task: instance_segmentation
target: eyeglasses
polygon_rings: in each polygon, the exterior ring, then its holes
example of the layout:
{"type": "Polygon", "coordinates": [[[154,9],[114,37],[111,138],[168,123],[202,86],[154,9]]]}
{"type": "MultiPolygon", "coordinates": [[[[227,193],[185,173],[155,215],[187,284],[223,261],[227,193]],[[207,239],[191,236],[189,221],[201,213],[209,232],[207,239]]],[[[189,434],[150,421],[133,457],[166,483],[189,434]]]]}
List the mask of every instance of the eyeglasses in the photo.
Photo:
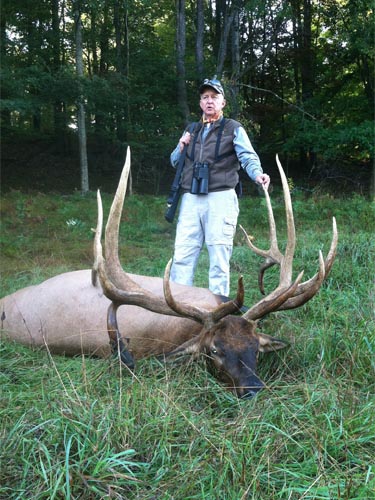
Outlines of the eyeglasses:
{"type": "Polygon", "coordinates": [[[219,100],[219,99],[221,95],[222,94],[218,94],[212,95],[205,94],[201,96],[201,100],[204,101],[209,101],[207,100],[211,99],[215,101],[219,100]]]}

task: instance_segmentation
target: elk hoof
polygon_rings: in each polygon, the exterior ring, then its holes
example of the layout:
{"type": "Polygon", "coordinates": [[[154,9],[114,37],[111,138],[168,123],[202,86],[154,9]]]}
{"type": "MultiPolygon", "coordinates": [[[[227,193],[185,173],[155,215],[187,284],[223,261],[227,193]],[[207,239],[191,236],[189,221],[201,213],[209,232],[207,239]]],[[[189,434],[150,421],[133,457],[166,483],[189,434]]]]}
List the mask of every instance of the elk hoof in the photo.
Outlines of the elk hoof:
{"type": "Polygon", "coordinates": [[[131,370],[134,370],[135,366],[135,362],[133,357],[131,353],[125,348],[120,351],[120,359],[123,364],[128,368],[131,370]]]}

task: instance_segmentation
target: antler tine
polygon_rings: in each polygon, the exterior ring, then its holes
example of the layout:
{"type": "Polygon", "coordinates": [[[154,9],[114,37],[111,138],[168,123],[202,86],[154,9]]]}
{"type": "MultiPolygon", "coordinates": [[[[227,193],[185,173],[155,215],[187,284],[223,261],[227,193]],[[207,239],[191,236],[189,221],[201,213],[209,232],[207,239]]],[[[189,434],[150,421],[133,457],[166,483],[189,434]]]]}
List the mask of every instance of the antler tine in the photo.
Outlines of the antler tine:
{"type": "Polygon", "coordinates": [[[125,163],[122,171],[117,189],[112,203],[107,221],[105,232],[105,255],[111,264],[111,269],[118,268],[122,270],[119,259],[119,228],[127,186],[128,177],[130,172],[131,160],[130,148],[128,146],[125,163]]]}
{"type": "Polygon", "coordinates": [[[97,270],[104,294],[117,305],[126,304],[139,306],[154,312],[176,316],[176,313],[169,308],[162,297],[155,295],[136,284],[126,273],[121,266],[118,254],[118,237],[120,220],[126,191],[128,177],[130,169],[130,149],[128,148],[126,160],[115,196],[111,208],[106,227],[105,236],[105,253],[106,259],[103,258],[103,251],[101,243],[101,239],[103,222],[103,212],[101,196],[99,190],[97,195],[98,209],[98,218],[94,241],[94,257],[95,261],[94,266],[97,270]]]}
{"type": "Polygon", "coordinates": [[[303,275],[303,270],[298,276],[296,280],[289,286],[279,287],[267,296],[257,303],[250,308],[243,316],[247,320],[256,320],[263,317],[267,314],[277,310],[281,309],[282,304],[284,304],[289,298],[293,296],[298,287],[303,275]]]}
{"type": "Polygon", "coordinates": [[[174,298],[171,290],[170,281],[170,272],[172,264],[172,259],[170,259],[165,269],[163,283],[164,293],[165,299],[170,308],[181,316],[188,317],[202,324],[209,320],[209,313],[208,311],[192,305],[182,302],[177,302],[174,298]]]}
{"type": "Polygon", "coordinates": [[[172,294],[170,283],[170,271],[172,263],[172,258],[168,263],[165,270],[163,283],[165,299],[170,308],[177,312],[180,315],[197,321],[209,328],[210,327],[224,317],[239,311],[243,304],[244,300],[244,293],[243,278],[239,276],[237,294],[236,299],[220,304],[218,307],[211,311],[204,309],[182,302],[176,302],[172,294]]]}
{"type": "Polygon", "coordinates": [[[268,190],[263,187],[267,208],[269,224],[270,244],[269,250],[264,250],[260,249],[253,244],[250,237],[242,226],[240,227],[244,234],[248,245],[257,255],[265,258],[265,261],[261,267],[259,272],[258,279],[259,288],[262,294],[265,294],[263,283],[264,272],[270,267],[277,264],[281,266],[280,275],[280,286],[290,284],[292,275],[292,265],[294,256],[295,244],[295,229],[293,212],[291,198],[287,180],[278,157],[276,154],[276,160],[281,178],[284,195],[286,216],[287,220],[287,244],[284,256],[280,251],[278,247],[277,234],[275,221],[271,202],[268,190]]]}
{"type": "Polygon", "coordinates": [[[94,262],[92,272],[97,273],[99,269],[100,265],[102,265],[103,261],[103,255],[101,241],[103,222],[103,209],[101,197],[100,190],[97,190],[97,209],[98,207],[97,223],[95,233],[93,249],[94,257],[94,262]]]}
{"type": "Polygon", "coordinates": [[[335,217],[333,217],[332,220],[332,234],[333,232],[332,239],[330,249],[327,255],[325,262],[325,273],[326,277],[327,277],[331,270],[334,261],[336,256],[338,241],[338,236],[337,225],[335,217]]]}
{"type": "Polygon", "coordinates": [[[239,312],[244,303],[244,288],[243,277],[239,275],[237,286],[237,291],[236,298],[230,301],[221,304],[212,312],[213,320],[215,323],[227,315],[232,314],[239,312]]]}
{"type": "Polygon", "coordinates": [[[320,261],[319,271],[309,280],[300,284],[297,289],[295,296],[287,300],[279,309],[282,310],[292,309],[300,306],[304,304],[316,294],[324,280],[326,279],[332,267],[336,255],[338,240],[338,234],[337,229],[336,220],[333,216],[333,234],[330,249],[325,260],[323,258],[321,251],[319,253],[319,263],[320,261]]]}
{"type": "Polygon", "coordinates": [[[325,265],[323,257],[321,251],[319,251],[319,270],[314,277],[310,279],[305,282],[299,284],[293,296],[286,300],[277,310],[284,310],[293,309],[301,306],[313,297],[318,291],[326,276],[325,269],[325,265]]]}
{"type": "Polygon", "coordinates": [[[266,200],[270,227],[270,249],[266,251],[262,251],[252,245],[249,238],[245,232],[249,247],[259,255],[266,257],[266,263],[261,267],[260,280],[261,286],[264,270],[275,264],[280,264],[279,286],[267,296],[249,309],[244,316],[247,319],[257,319],[272,311],[279,309],[284,302],[294,295],[302,278],[302,272],[292,284],[292,269],[295,246],[295,230],[293,212],[290,193],[286,177],[277,154],[276,160],[280,174],[283,189],[286,215],[287,225],[287,242],[284,255],[282,255],[278,248],[276,233],[276,227],[271,202],[268,192],[264,187],[264,192],[266,200]]]}
{"type": "Polygon", "coordinates": [[[281,279],[282,283],[290,283],[292,278],[292,269],[296,239],[295,228],[292,204],[290,191],[286,177],[278,156],[276,154],[276,160],[282,183],[284,198],[287,223],[287,244],[280,271],[281,279]]]}
{"type": "MultiPolygon", "coordinates": [[[[275,227],[270,228],[271,242],[271,247],[269,251],[262,251],[256,250],[256,254],[265,256],[266,260],[261,269],[261,273],[264,273],[265,269],[276,263],[280,264],[280,275],[279,286],[271,293],[248,310],[244,316],[247,319],[258,319],[270,312],[277,310],[285,310],[295,308],[301,306],[313,297],[318,291],[322,283],[327,276],[333,264],[336,253],[338,237],[336,222],[333,217],[333,235],[330,249],[326,259],[324,260],[321,251],[319,254],[319,270],[313,278],[301,283],[302,273],[298,276],[296,281],[291,285],[292,269],[295,245],[295,230],[291,199],[286,177],[277,155],[276,157],[277,163],[281,177],[284,195],[287,220],[287,226],[288,238],[285,253],[280,259],[276,259],[274,249],[278,246],[273,241],[275,234],[275,227]]],[[[268,194],[265,190],[269,215],[269,220],[273,219],[272,209],[269,200],[268,194]]],[[[253,246],[245,232],[249,246],[253,249],[253,246]]],[[[274,225],[274,221],[272,220],[272,226],[274,225]]]]}
{"type": "Polygon", "coordinates": [[[269,267],[275,264],[280,264],[282,259],[282,255],[278,247],[276,226],[272,207],[268,191],[264,187],[263,189],[267,206],[268,216],[269,222],[270,244],[269,250],[264,250],[259,248],[252,243],[251,238],[241,224],[240,227],[246,239],[248,246],[258,255],[265,258],[267,262],[269,267]]]}
{"type": "Polygon", "coordinates": [[[91,273],[91,280],[93,286],[97,286],[97,278],[99,265],[99,261],[103,259],[102,251],[101,240],[103,221],[103,209],[102,202],[100,194],[100,190],[97,190],[97,209],[98,207],[97,223],[95,231],[94,243],[93,247],[94,261],[91,273]]]}

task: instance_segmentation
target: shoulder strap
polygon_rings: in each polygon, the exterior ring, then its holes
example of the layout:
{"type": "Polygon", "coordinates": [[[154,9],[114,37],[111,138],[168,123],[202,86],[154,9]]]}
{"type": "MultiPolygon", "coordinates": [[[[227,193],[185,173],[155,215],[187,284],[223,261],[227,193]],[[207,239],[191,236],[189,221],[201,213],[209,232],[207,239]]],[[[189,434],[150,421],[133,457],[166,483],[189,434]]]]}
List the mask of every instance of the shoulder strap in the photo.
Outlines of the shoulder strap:
{"type": "MultiPolygon", "coordinates": [[[[185,162],[185,158],[187,154],[187,146],[184,146],[183,150],[181,153],[175,175],[172,185],[171,192],[176,192],[179,188],[181,181],[182,173],[184,166],[185,162]]],[[[190,133],[192,133],[198,123],[197,122],[193,122],[188,126],[187,131],[190,133]]]]}
{"type": "Polygon", "coordinates": [[[194,162],[195,156],[195,147],[198,137],[200,131],[203,125],[202,122],[193,122],[191,125],[189,132],[191,132],[189,133],[195,132],[194,138],[191,150],[191,156],[189,155],[187,155],[192,162],[194,162]]]}
{"type": "MultiPolygon", "coordinates": [[[[215,162],[222,158],[232,155],[234,153],[230,153],[223,155],[219,155],[220,147],[221,140],[224,129],[227,120],[223,117],[223,119],[221,120],[218,132],[215,149],[215,162]]],[[[192,125],[196,126],[188,131],[192,134],[192,131],[196,132],[192,146],[191,152],[191,156],[188,157],[194,162],[195,152],[195,148],[196,142],[198,138],[199,132],[203,124],[200,122],[194,122],[192,125]]]]}
{"type": "Polygon", "coordinates": [[[218,132],[215,150],[215,162],[217,162],[219,158],[219,152],[221,139],[226,121],[227,120],[223,117],[221,121],[220,126],[218,132]]]}
{"type": "MultiPolygon", "coordinates": [[[[233,150],[223,154],[219,154],[220,143],[223,132],[224,127],[224,123],[220,128],[218,134],[217,142],[216,146],[215,155],[215,160],[216,162],[228,157],[233,156],[235,155],[235,151],[233,150]]],[[[227,119],[225,123],[229,123],[227,119]]]]}

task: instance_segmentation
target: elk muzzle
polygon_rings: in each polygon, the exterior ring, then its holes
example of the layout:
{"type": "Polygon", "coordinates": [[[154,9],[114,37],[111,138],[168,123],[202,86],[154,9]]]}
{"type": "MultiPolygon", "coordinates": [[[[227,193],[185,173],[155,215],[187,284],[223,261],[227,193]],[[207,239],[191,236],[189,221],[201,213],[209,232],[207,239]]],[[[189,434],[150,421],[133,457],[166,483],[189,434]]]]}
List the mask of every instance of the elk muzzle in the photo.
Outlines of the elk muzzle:
{"type": "Polygon", "coordinates": [[[210,372],[219,380],[223,382],[240,398],[248,398],[254,396],[257,392],[265,386],[256,374],[257,358],[259,350],[259,343],[256,337],[251,335],[237,336],[232,336],[224,335],[219,331],[217,331],[212,343],[206,351],[207,366],[210,372]]]}
{"type": "Polygon", "coordinates": [[[238,398],[247,399],[254,396],[264,387],[264,383],[259,379],[255,371],[256,367],[255,365],[253,369],[243,366],[241,370],[236,369],[232,366],[227,366],[225,369],[224,366],[218,366],[218,364],[210,355],[207,359],[207,367],[209,371],[215,378],[223,383],[236,394],[238,398]]]}

